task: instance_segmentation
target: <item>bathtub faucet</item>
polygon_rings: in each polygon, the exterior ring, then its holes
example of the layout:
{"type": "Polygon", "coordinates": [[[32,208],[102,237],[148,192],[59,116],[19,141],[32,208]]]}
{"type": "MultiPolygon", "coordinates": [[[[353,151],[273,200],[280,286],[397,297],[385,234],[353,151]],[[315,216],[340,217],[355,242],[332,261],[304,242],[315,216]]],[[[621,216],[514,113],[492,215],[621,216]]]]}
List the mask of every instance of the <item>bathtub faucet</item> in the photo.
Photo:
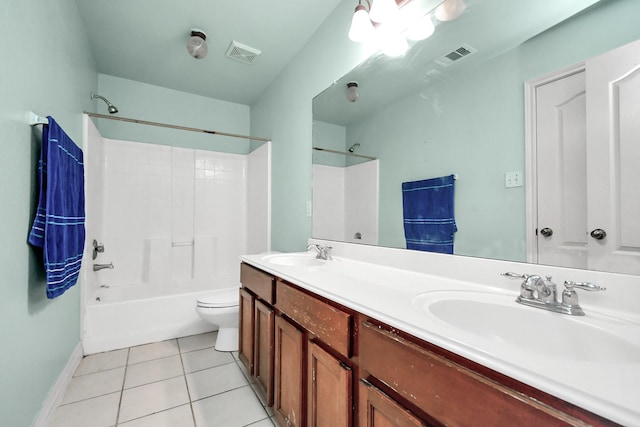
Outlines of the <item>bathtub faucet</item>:
{"type": "Polygon", "coordinates": [[[108,264],[93,264],[93,271],[99,271],[105,269],[114,269],[113,263],[112,262],[108,264]]]}

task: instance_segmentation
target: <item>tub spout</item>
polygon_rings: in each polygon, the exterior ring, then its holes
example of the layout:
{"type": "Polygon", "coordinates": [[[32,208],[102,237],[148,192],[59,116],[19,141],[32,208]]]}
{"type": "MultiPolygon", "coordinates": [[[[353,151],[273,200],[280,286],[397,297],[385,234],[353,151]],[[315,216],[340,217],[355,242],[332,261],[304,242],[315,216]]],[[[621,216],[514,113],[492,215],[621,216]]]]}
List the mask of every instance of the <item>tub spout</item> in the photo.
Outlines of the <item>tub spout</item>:
{"type": "Polygon", "coordinates": [[[112,262],[108,264],[93,264],[93,271],[99,271],[105,269],[114,269],[113,263],[112,262]]]}

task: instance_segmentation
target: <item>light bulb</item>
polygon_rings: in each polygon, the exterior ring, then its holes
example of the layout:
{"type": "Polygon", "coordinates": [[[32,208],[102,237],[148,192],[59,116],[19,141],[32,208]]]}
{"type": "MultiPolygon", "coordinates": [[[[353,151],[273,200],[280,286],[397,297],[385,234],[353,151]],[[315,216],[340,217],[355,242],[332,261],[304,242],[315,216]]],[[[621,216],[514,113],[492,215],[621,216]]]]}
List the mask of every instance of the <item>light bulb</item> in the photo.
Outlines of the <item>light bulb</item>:
{"type": "Polygon", "coordinates": [[[373,0],[369,14],[370,19],[375,22],[380,23],[386,22],[392,19],[398,12],[398,6],[395,0],[373,0]]]}
{"type": "Polygon", "coordinates": [[[187,42],[186,48],[189,54],[193,57],[197,59],[201,59],[207,56],[208,52],[208,47],[206,41],[206,35],[203,31],[196,29],[191,30],[191,35],[187,42]]]}
{"type": "Polygon", "coordinates": [[[453,20],[457,18],[465,11],[466,7],[464,0],[447,0],[435,9],[435,17],[440,21],[449,21],[453,20]]]}
{"type": "Polygon", "coordinates": [[[435,31],[435,26],[430,15],[428,14],[414,22],[409,27],[404,34],[409,40],[418,41],[426,39],[432,35],[435,31]]]}
{"type": "Polygon", "coordinates": [[[368,14],[364,6],[362,5],[358,5],[355,10],[352,20],[350,30],[348,35],[351,40],[355,42],[362,42],[366,41],[372,37],[374,29],[368,14]]]}
{"type": "Polygon", "coordinates": [[[356,102],[356,101],[359,97],[358,90],[357,92],[358,84],[358,83],[354,81],[350,82],[349,82],[345,85],[347,86],[346,95],[347,100],[351,102],[356,102]]]}
{"type": "Polygon", "coordinates": [[[406,39],[402,34],[396,33],[388,33],[383,37],[381,37],[379,42],[380,48],[384,54],[390,57],[396,57],[404,55],[409,49],[409,45],[406,39]]]}

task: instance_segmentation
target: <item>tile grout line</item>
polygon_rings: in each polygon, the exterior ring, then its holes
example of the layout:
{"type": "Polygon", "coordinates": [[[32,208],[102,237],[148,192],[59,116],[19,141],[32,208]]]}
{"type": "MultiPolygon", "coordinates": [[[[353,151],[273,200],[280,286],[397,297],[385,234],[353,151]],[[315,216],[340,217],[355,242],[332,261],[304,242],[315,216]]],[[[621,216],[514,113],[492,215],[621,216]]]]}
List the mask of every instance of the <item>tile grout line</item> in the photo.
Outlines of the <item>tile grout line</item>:
{"type": "Polygon", "coordinates": [[[127,355],[124,374],[123,377],[119,400],[118,404],[118,408],[114,427],[117,427],[119,423],[119,419],[120,415],[122,401],[126,378],[129,362],[130,352],[131,348],[130,346],[127,350],[127,355]]]}
{"type": "Polygon", "coordinates": [[[186,373],[184,365],[184,361],[182,351],[180,347],[180,343],[179,339],[176,339],[176,341],[178,348],[181,364],[183,374],[183,378],[185,383],[192,418],[193,424],[195,427],[197,424],[195,418],[195,413],[194,413],[192,401],[190,392],[188,382],[186,378],[186,373]]]}
{"type": "MultiPolygon", "coordinates": [[[[268,413],[267,406],[263,405],[261,400],[251,382],[251,379],[246,375],[248,375],[244,370],[239,359],[232,356],[238,368],[247,381],[249,386],[258,402],[262,407],[267,417],[265,418],[270,420],[273,425],[272,416],[268,413]]],[[[258,420],[257,422],[262,420],[258,420]]],[[[245,427],[251,427],[250,426],[245,427]]]]}

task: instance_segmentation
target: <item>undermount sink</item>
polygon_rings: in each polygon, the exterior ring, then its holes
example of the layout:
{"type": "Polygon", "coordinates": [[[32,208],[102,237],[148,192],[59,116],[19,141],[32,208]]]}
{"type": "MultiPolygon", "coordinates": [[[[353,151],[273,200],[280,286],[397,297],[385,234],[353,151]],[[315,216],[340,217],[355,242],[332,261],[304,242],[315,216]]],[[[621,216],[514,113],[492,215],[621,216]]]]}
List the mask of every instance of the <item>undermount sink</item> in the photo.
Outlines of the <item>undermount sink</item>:
{"type": "Polygon", "coordinates": [[[520,305],[515,302],[515,297],[498,293],[463,291],[425,292],[413,298],[412,305],[419,310],[436,319],[463,332],[487,340],[489,351],[495,350],[495,345],[515,346],[527,352],[534,353],[551,358],[568,359],[577,361],[619,363],[640,363],[640,342],[636,342],[638,326],[629,321],[587,313],[586,317],[575,317],[520,305]],[[633,343],[619,336],[631,337],[633,343]]]}
{"type": "Polygon", "coordinates": [[[309,252],[303,253],[292,253],[269,255],[264,258],[267,262],[278,265],[289,266],[298,266],[304,267],[321,266],[326,262],[320,259],[315,258],[315,253],[309,252]]]}

